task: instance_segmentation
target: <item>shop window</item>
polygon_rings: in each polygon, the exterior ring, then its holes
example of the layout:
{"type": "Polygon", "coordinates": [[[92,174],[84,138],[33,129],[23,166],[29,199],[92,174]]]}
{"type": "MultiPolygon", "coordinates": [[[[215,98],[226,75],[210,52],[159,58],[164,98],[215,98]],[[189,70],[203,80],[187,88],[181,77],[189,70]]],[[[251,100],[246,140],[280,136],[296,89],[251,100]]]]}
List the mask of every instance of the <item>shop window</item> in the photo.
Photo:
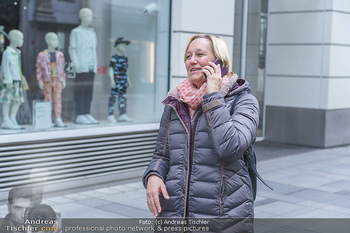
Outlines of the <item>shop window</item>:
{"type": "MultiPolygon", "coordinates": [[[[5,123],[0,130],[0,134],[28,132],[37,131],[33,123],[40,124],[40,109],[32,107],[42,101],[51,102],[51,118],[52,126],[47,130],[55,130],[56,128],[71,129],[86,127],[115,126],[129,124],[151,123],[159,121],[163,107],[160,102],[166,95],[168,85],[170,0],[166,1],[134,0],[127,1],[117,0],[84,1],[78,0],[46,0],[44,1],[18,1],[21,7],[15,6],[14,10],[18,16],[18,27],[8,26],[3,29],[8,33],[13,29],[18,29],[23,35],[23,45],[18,46],[20,70],[28,83],[29,90],[23,90],[24,101],[20,106],[13,122],[8,127],[5,123]],[[14,130],[10,128],[17,123],[19,127],[14,130]]],[[[3,106],[7,104],[3,100],[0,118],[1,125],[8,118],[7,111],[3,106]]],[[[7,44],[4,37],[1,33],[0,38],[0,50],[5,49],[7,44]]],[[[13,104],[9,102],[9,110],[13,108],[13,104]]],[[[0,25],[9,25],[4,22],[0,21],[0,25]]]]}

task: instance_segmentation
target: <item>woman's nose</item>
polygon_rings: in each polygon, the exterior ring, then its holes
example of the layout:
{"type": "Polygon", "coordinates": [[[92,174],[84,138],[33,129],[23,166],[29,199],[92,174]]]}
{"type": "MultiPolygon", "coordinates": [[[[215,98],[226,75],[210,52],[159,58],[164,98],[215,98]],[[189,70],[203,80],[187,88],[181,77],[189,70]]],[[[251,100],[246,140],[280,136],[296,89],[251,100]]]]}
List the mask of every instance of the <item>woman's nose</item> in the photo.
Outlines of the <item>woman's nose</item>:
{"type": "Polygon", "coordinates": [[[197,63],[197,58],[193,57],[192,56],[190,61],[192,64],[195,63],[193,64],[197,63]]]}

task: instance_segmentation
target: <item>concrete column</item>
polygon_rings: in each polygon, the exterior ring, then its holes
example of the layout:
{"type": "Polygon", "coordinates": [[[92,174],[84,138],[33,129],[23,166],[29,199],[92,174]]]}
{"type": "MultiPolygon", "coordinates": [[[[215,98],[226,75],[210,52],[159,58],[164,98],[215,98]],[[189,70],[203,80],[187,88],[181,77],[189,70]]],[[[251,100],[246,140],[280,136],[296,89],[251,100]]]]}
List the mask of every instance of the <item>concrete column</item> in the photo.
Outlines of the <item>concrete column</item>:
{"type": "Polygon", "coordinates": [[[267,67],[267,74],[265,94],[266,110],[266,123],[265,138],[272,141],[320,147],[331,147],[350,143],[350,31],[347,26],[350,19],[350,2],[343,0],[269,0],[268,30],[267,67]]]}
{"type": "Polygon", "coordinates": [[[184,52],[189,38],[200,33],[212,34],[221,36],[226,42],[232,54],[233,49],[234,29],[234,7],[235,1],[229,0],[218,0],[214,1],[208,0],[177,0],[172,2],[172,30],[171,61],[171,83],[170,88],[175,87],[178,83],[187,78],[187,74],[184,63],[184,52]]]}

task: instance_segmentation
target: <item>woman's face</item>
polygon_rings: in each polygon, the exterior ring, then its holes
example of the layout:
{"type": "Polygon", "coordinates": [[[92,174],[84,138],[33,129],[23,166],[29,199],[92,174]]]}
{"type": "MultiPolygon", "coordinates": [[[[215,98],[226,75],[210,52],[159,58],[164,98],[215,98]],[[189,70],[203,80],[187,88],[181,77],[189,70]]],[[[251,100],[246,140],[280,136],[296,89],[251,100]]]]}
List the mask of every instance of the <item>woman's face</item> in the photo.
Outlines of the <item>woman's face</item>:
{"type": "Polygon", "coordinates": [[[191,42],[186,53],[186,59],[185,63],[189,79],[194,84],[199,88],[201,86],[206,82],[206,76],[205,78],[203,71],[202,73],[202,68],[207,65],[209,61],[213,61],[215,60],[215,56],[212,51],[211,41],[209,39],[205,38],[197,38],[191,42]]]}

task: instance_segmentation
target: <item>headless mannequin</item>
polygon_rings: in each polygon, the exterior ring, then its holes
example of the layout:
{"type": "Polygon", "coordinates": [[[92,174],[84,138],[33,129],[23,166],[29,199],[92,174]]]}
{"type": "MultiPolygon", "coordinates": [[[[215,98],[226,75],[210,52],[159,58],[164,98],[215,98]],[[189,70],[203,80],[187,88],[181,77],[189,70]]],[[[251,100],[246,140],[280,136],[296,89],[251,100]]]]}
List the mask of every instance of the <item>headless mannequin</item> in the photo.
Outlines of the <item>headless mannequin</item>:
{"type": "MultiPolygon", "coordinates": [[[[82,8],[79,13],[79,17],[81,21],[80,27],[81,26],[86,29],[89,29],[92,22],[93,17],[92,12],[89,8],[82,8]]],[[[74,56],[70,50],[69,53],[73,61],[72,67],[75,72],[80,72],[80,67],[78,63],[78,62],[74,61],[77,60],[73,58],[74,56]]]]}
{"type": "MultiPolygon", "coordinates": [[[[3,122],[1,126],[4,128],[11,129],[21,129],[16,120],[16,115],[20,106],[21,103],[2,103],[3,122]]],[[[9,33],[9,37],[10,43],[9,47],[14,48],[12,49],[17,50],[17,47],[21,47],[23,44],[23,34],[21,31],[17,30],[11,30],[9,33]]],[[[6,88],[11,91],[13,88],[14,83],[6,83],[6,88]]],[[[20,60],[20,58],[17,59],[20,60]]]]}
{"type": "Polygon", "coordinates": [[[81,22],[80,26],[72,30],[70,40],[69,53],[72,63],[72,68],[77,74],[75,80],[75,103],[77,116],[75,122],[79,124],[98,124],[99,122],[91,116],[90,109],[93,91],[94,75],[96,71],[97,62],[96,59],[96,35],[94,31],[90,26],[92,22],[93,16],[92,11],[88,8],[82,8],[79,13],[79,15],[81,22]],[[77,41],[80,39],[84,41],[77,41]]]}
{"type": "MultiPolygon", "coordinates": [[[[130,122],[133,121],[131,118],[126,115],[126,96],[125,98],[126,87],[130,87],[131,85],[127,73],[123,73],[123,75],[115,73],[114,67],[109,67],[109,72],[111,91],[111,95],[109,99],[109,115],[107,119],[108,121],[112,123],[116,123],[116,119],[115,119],[113,114],[114,110],[114,105],[116,100],[116,96],[118,96],[119,113],[118,121],[130,122]],[[119,82],[117,81],[116,83],[116,75],[120,77],[121,77],[119,82]],[[124,77],[127,78],[125,83],[124,77]]],[[[128,63],[127,62],[125,55],[125,51],[126,49],[127,43],[118,43],[116,46],[116,54],[112,58],[116,59],[116,56],[122,57],[126,60],[124,62],[128,63]]],[[[118,62],[117,60],[118,65],[122,65],[118,62]]],[[[130,43],[130,41],[127,42],[130,43]]]]}
{"type": "Polygon", "coordinates": [[[55,114],[56,120],[55,118],[54,126],[59,127],[65,127],[62,121],[61,116],[61,97],[62,89],[64,89],[66,85],[65,81],[64,64],[64,57],[62,53],[55,50],[58,46],[58,37],[56,33],[50,32],[45,35],[45,40],[48,47],[46,52],[45,50],[38,55],[37,64],[37,69],[41,69],[41,73],[37,71],[39,89],[44,90],[44,94],[45,100],[51,102],[52,89],[54,90],[55,104],[55,114]],[[46,59],[54,61],[55,70],[53,71],[50,69],[51,74],[49,74],[49,79],[45,81],[45,85],[43,79],[43,74],[50,64],[46,63],[46,59]],[[56,55],[61,60],[56,62],[56,55]],[[55,74],[55,78],[51,76],[53,72],[55,74]],[[54,56],[53,58],[50,56],[54,56]]]}

